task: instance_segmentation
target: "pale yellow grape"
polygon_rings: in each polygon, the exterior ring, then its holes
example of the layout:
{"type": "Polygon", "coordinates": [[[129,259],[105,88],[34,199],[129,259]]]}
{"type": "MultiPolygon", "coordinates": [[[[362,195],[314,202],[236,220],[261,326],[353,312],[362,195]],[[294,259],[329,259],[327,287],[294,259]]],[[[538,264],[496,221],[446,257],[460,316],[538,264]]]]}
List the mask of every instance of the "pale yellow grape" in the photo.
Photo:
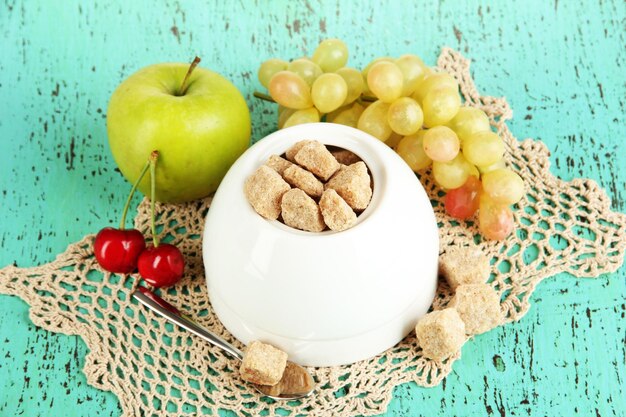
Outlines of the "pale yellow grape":
{"type": "Polygon", "coordinates": [[[460,108],[454,118],[446,124],[454,131],[462,142],[467,137],[475,132],[486,131],[490,131],[490,124],[488,116],[481,110],[477,108],[464,106],[460,108]]]}
{"type": "Polygon", "coordinates": [[[455,88],[445,87],[440,89],[431,89],[422,101],[422,108],[424,115],[424,125],[427,127],[432,127],[445,124],[453,118],[459,110],[461,103],[461,99],[457,89],[455,88]]]}
{"type": "Polygon", "coordinates": [[[348,104],[354,102],[358,98],[359,98],[363,91],[365,86],[365,82],[361,73],[361,72],[354,68],[344,67],[335,72],[342,77],[346,83],[348,89],[347,96],[343,104],[348,104]]]}
{"type": "Polygon", "coordinates": [[[277,72],[285,70],[289,64],[285,61],[280,59],[273,58],[263,62],[260,66],[257,75],[260,82],[265,88],[268,88],[271,79],[277,72]]]}
{"type": "Polygon", "coordinates": [[[395,60],[396,65],[399,67],[403,74],[403,87],[402,96],[410,96],[424,79],[427,73],[427,67],[418,56],[410,54],[405,54],[395,60]]]}
{"type": "Polygon", "coordinates": [[[447,162],[453,160],[459,153],[460,147],[460,143],[456,134],[449,128],[445,126],[436,126],[436,127],[426,130],[424,134],[423,145],[425,153],[434,161],[443,162],[447,162]]]}
{"type": "Polygon", "coordinates": [[[358,103],[353,103],[353,105],[337,114],[331,120],[327,120],[330,122],[344,125],[352,127],[357,128],[359,118],[365,109],[363,106],[358,103]]]}
{"type": "Polygon", "coordinates": [[[352,107],[351,103],[347,105],[343,105],[335,110],[331,112],[327,113],[325,118],[326,122],[333,122],[334,119],[341,113],[352,108],[352,107]]]}
{"type": "Polygon", "coordinates": [[[463,143],[463,153],[468,160],[473,164],[480,167],[492,165],[502,159],[505,150],[503,142],[497,134],[490,131],[485,131],[481,132],[476,132],[465,139],[463,143]]]}
{"type": "Polygon", "coordinates": [[[424,151],[423,142],[425,130],[421,130],[413,135],[405,136],[397,145],[396,150],[399,156],[403,158],[410,168],[415,172],[425,169],[431,165],[432,161],[424,151]]]}
{"type": "Polygon", "coordinates": [[[395,100],[401,96],[403,87],[403,76],[401,71],[397,65],[392,62],[382,61],[373,65],[369,70],[367,77],[367,84],[372,93],[379,99],[385,102],[389,103],[395,100]]]}
{"type": "Polygon", "coordinates": [[[290,116],[297,110],[284,107],[279,105],[279,106],[278,128],[281,129],[283,128],[285,123],[290,116]]]}
{"type": "Polygon", "coordinates": [[[458,84],[454,78],[449,74],[444,72],[436,73],[432,73],[425,77],[422,82],[420,82],[412,96],[416,100],[421,104],[425,97],[431,90],[436,89],[441,89],[447,87],[452,88],[458,91],[458,84]]]}
{"type": "Polygon", "coordinates": [[[480,172],[477,166],[473,165],[474,164],[469,163],[469,175],[475,176],[476,178],[480,178],[480,172]]]}
{"type": "Polygon", "coordinates": [[[326,39],[319,44],[314,53],[312,58],[313,62],[317,63],[324,72],[332,72],[337,70],[340,68],[345,66],[348,60],[348,49],[345,43],[338,39],[326,39]]]}
{"type": "Polygon", "coordinates": [[[280,71],[271,78],[268,89],[273,100],[286,107],[296,109],[305,109],[313,106],[310,90],[310,86],[301,77],[294,73],[289,71],[280,71]]]}
{"type": "Polygon", "coordinates": [[[445,189],[455,189],[462,186],[466,181],[472,170],[472,166],[465,158],[461,152],[452,161],[444,162],[433,161],[433,176],[436,183],[445,189]]]}
{"type": "Polygon", "coordinates": [[[389,104],[382,101],[378,100],[367,107],[360,116],[357,126],[358,129],[364,131],[384,142],[390,137],[392,130],[387,121],[387,115],[389,104]]]}
{"type": "Polygon", "coordinates": [[[505,159],[501,159],[496,162],[490,165],[484,166],[478,166],[477,168],[481,174],[484,174],[497,169],[506,168],[506,164],[504,160],[505,159]]]}
{"type": "Polygon", "coordinates": [[[344,102],[347,96],[348,88],[346,83],[342,77],[335,73],[324,73],[317,78],[313,84],[311,91],[312,99],[315,106],[321,113],[328,113],[340,107],[344,102]]]}
{"type": "Polygon", "coordinates": [[[285,122],[283,128],[287,128],[293,126],[306,123],[314,123],[320,121],[320,115],[318,111],[314,106],[310,108],[295,111],[285,122]]]}
{"type": "Polygon", "coordinates": [[[509,169],[497,169],[489,172],[483,175],[482,178],[483,189],[496,203],[509,205],[514,204],[521,200],[525,192],[523,179],[516,173],[509,169]]]}
{"type": "Polygon", "coordinates": [[[390,57],[386,56],[382,57],[376,58],[367,64],[365,68],[362,71],[362,75],[364,80],[367,80],[367,78],[369,71],[374,64],[381,62],[394,62],[394,59],[390,57]]]}
{"type": "Polygon", "coordinates": [[[403,136],[392,131],[390,137],[385,141],[385,145],[386,144],[393,149],[396,149],[397,146],[404,136],[403,136]]]}
{"type": "Polygon", "coordinates": [[[408,97],[401,97],[391,103],[388,112],[388,122],[394,132],[404,136],[416,133],[422,126],[424,120],[422,109],[416,101],[408,97]]]}
{"type": "Polygon", "coordinates": [[[305,80],[310,87],[313,83],[323,72],[319,66],[315,63],[305,58],[301,58],[295,60],[291,62],[287,65],[287,70],[295,73],[305,80]]]}

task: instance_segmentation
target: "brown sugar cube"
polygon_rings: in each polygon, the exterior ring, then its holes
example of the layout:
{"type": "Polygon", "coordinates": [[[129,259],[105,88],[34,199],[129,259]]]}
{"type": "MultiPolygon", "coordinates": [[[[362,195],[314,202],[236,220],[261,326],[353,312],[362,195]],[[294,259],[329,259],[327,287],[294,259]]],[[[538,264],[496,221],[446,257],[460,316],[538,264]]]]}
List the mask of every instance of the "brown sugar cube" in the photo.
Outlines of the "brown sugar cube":
{"type": "Polygon", "coordinates": [[[313,197],[320,197],[324,190],[324,186],[313,174],[294,164],[290,164],[292,165],[283,171],[283,177],[287,182],[293,186],[302,190],[310,196],[313,197]]]}
{"type": "Polygon", "coordinates": [[[325,181],[327,181],[333,174],[339,170],[340,164],[324,145],[317,141],[313,141],[306,144],[294,155],[295,162],[297,163],[325,181]]]}
{"type": "Polygon", "coordinates": [[[281,201],[283,194],[291,189],[288,183],[275,171],[267,166],[262,165],[245,181],[244,188],[244,193],[248,201],[257,213],[269,220],[276,220],[280,214],[281,206],[281,201]]]}
{"type": "Polygon", "coordinates": [[[268,344],[263,343],[256,341],[252,341],[246,348],[240,370],[241,377],[245,380],[256,384],[265,385],[276,385],[281,379],[287,363],[287,353],[268,344]]]}
{"type": "Polygon", "coordinates": [[[453,290],[463,284],[482,284],[486,282],[490,274],[490,265],[489,261],[479,248],[473,247],[450,247],[446,249],[446,253],[442,254],[439,259],[439,272],[445,278],[449,285],[453,290]]]}
{"type": "Polygon", "coordinates": [[[451,308],[430,312],[421,318],[416,325],[415,330],[418,342],[422,349],[422,353],[424,357],[440,361],[450,356],[460,350],[466,339],[466,331],[464,323],[459,314],[455,309],[451,308]]]}
{"type": "Polygon", "coordinates": [[[331,189],[327,189],[322,195],[319,204],[324,221],[329,228],[334,231],[343,231],[353,226],[357,219],[357,216],[350,206],[339,196],[335,190],[331,189]]]}
{"type": "Polygon", "coordinates": [[[273,169],[282,176],[285,170],[294,164],[277,155],[271,155],[266,163],[266,165],[273,169]]]}
{"type": "Polygon", "coordinates": [[[307,231],[316,232],[320,232],[324,230],[326,226],[317,203],[302,190],[294,188],[284,194],[281,205],[282,211],[282,217],[285,224],[291,227],[307,231]]]}
{"type": "Polygon", "coordinates": [[[293,145],[286,151],[285,155],[288,160],[292,162],[295,162],[295,158],[294,160],[295,155],[299,152],[301,148],[308,144],[314,142],[311,140],[305,140],[297,142],[293,145]]]}
{"type": "Polygon", "coordinates": [[[364,210],[368,205],[372,196],[371,180],[364,162],[361,161],[349,166],[342,167],[340,171],[333,176],[325,185],[325,189],[333,189],[355,210],[364,210]]]}
{"type": "Polygon", "coordinates": [[[449,304],[450,307],[454,307],[458,312],[465,324],[467,334],[478,334],[483,333],[495,327],[501,323],[503,319],[503,315],[500,304],[500,298],[494,289],[488,284],[465,284],[457,287],[456,292],[449,304]]]}
{"type": "Polygon", "coordinates": [[[362,160],[359,156],[348,150],[342,149],[334,150],[330,152],[341,165],[351,165],[362,160]]]}

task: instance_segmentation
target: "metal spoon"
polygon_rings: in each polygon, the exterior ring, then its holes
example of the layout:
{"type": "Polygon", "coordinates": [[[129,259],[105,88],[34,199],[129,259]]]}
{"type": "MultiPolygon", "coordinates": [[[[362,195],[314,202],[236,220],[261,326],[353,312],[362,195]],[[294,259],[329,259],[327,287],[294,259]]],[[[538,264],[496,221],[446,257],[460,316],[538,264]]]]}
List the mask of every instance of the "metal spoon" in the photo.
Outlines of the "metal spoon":
{"type": "MultiPolygon", "coordinates": [[[[238,349],[200,325],[145,287],[139,286],[132,296],[138,301],[156,313],[214,345],[222,349],[231,356],[240,361],[243,361],[243,353],[238,349]]],[[[292,400],[306,397],[314,391],[314,384],[311,375],[302,367],[292,362],[288,362],[287,367],[280,382],[274,386],[252,384],[256,390],[268,397],[277,400],[292,400]]]]}

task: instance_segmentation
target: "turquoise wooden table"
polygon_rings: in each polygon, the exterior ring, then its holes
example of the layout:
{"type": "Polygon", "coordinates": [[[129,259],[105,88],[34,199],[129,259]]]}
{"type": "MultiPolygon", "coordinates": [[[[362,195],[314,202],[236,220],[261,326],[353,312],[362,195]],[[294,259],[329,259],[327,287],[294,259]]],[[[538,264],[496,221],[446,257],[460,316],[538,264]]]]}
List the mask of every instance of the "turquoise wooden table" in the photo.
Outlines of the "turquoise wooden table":
{"type": "MultiPolygon", "coordinates": [[[[115,167],[106,142],[105,113],[109,96],[118,83],[141,66],[161,61],[187,61],[196,54],[203,57],[203,64],[229,77],[244,92],[253,114],[253,139],[259,139],[276,128],[271,106],[255,101],[250,94],[259,87],[255,72],[261,60],[274,56],[287,58],[310,54],[321,38],[342,37],[351,49],[351,66],[361,67],[375,56],[417,53],[432,65],[442,45],[453,46],[473,60],[473,75],[483,94],[507,97],[515,113],[510,127],[517,138],[531,137],[544,141],[552,151],[552,171],[562,178],[591,177],[612,195],[614,210],[625,211],[626,131],[624,116],[626,104],[626,4],[619,0],[599,2],[469,2],[443,1],[426,5],[371,1],[355,2],[281,1],[269,2],[173,1],[94,2],[9,0],[0,5],[0,257],[0,265],[28,266],[50,261],[70,243],[106,225],[115,223],[128,186],[115,167]]],[[[481,335],[463,348],[463,356],[443,384],[429,390],[409,383],[396,388],[386,416],[448,416],[450,409],[462,409],[464,415],[617,416],[626,415],[626,268],[591,281],[561,275],[543,282],[532,297],[532,309],[521,321],[481,335]]],[[[0,416],[118,416],[120,411],[116,397],[88,386],[81,369],[87,350],[80,338],[53,334],[34,327],[28,318],[28,306],[16,297],[0,296],[0,416]]]]}

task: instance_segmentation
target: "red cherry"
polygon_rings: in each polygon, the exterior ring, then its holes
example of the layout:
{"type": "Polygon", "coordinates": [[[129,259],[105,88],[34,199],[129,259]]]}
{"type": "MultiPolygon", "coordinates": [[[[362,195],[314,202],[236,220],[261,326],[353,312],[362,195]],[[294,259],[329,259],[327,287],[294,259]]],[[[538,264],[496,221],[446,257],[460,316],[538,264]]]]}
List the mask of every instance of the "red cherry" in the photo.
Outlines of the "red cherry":
{"type": "Polygon", "coordinates": [[[137,229],[125,229],[121,230],[110,227],[106,227],[99,231],[94,242],[94,252],[96,259],[102,268],[110,272],[119,273],[129,273],[135,270],[139,255],[144,251],[146,244],[143,236],[137,229]]]}
{"type": "Polygon", "coordinates": [[[140,255],[138,261],[138,269],[140,274],[146,282],[155,287],[164,287],[173,285],[179,281],[183,274],[185,264],[183,255],[177,247],[170,244],[161,244],[156,247],[152,246],[145,249],[140,255]]]}
{"type": "Polygon", "coordinates": [[[454,189],[448,191],[445,197],[445,209],[448,214],[454,218],[464,220],[474,215],[479,205],[479,196],[481,189],[481,182],[477,177],[470,175],[466,181],[461,187],[454,189]]]}

